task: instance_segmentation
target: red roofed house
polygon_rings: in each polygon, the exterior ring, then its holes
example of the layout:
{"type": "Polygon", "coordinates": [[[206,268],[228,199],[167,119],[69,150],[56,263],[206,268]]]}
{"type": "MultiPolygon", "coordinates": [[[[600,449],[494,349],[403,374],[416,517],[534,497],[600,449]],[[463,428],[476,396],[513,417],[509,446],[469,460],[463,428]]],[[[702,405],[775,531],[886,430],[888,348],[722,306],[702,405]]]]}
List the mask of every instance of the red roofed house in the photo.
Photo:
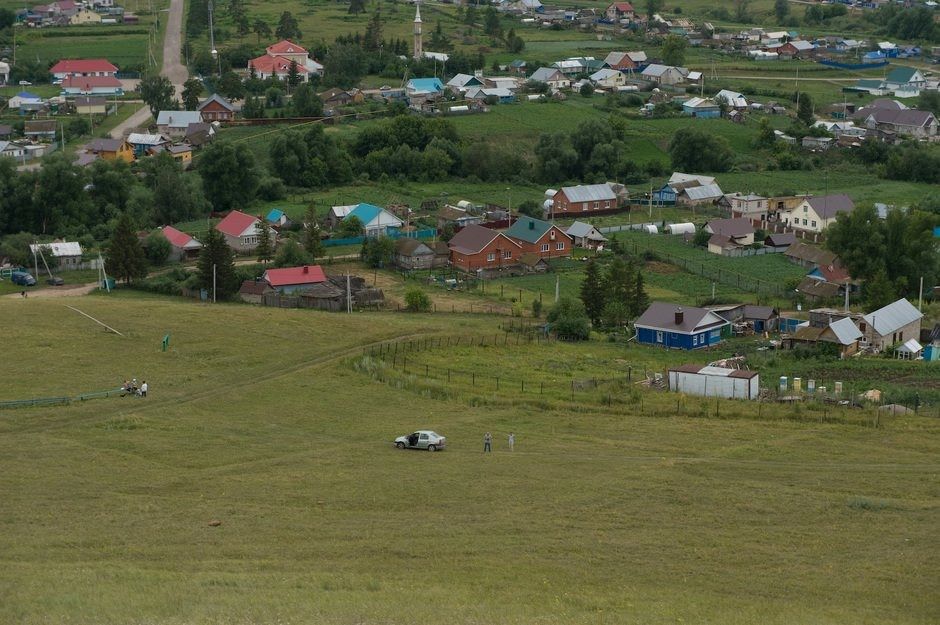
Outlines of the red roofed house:
{"type": "Polygon", "coordinates": [[[123,95],[123,86],[120,80],[113,76],[77,76],[65,78],[61,83],[62,94],[66,96],[92,95],[117,96],[123,95]]]}
{"type": "Polygon", "coordinates": [[[249,70],[253,69],[258,78],[265,79],[275,75],[280,79],[286,79],[290,71],[292,61],[296,62],[299,75],[302,81],[307,81],[311,75],[318,75],[322,73],[323,66],[309,57],[308,51],[301,46],[287,40],[283,40],[266,48],[266,54],[249,61],[248,66],[249,70]]]}
{"type": "Polygon", "coordinates": [[[606,15],[608,19],[614,22],[618,22],[622,19],[633,20],[635,19],[635,10],[631,3],[627,2],[615,2],[607,7],[606,11],[606,15]]]}
{"type": "Polygon", "coordinates": [[[325,273],[319,265],[305,265],[301,267],[282,268],[266,270],[262,276],[262,280],[266,282],[273,288],[281,293],[287,294],[302,290],[327,281],[325,273]]]}
{"type": "Polygon", "coordinates": [[[76,60],[62,60],[57,63],[49,70],[55,79],[59,79],[63,80],[70,77],[116,77],[118,68],[105,59],[78,59],[76,60]]]}
{"type": "Polygon", "coordinates": [[[448,243],[450,251],[450,259],[452,266],[467,273],[484,272],[497,272],[504,269],[518,267],[522,250],[521,246],[500,232],[477,225],[470,225],[460,230],[448,243]]]}
{"type": "Polygon", "coordinates": [[[171,248],[169,259],[173,261],[178,261],[191,260],[198,256],[199,251],[202,247],[201,243],[188,234],[180,231],[170,226],[166,226],[160,229],[165,238],[169,241],[171,248]]]}
{"type": "MultiPolygon", "coordinates": [[[[261,234],[259,226],[261,219],[238,211],[234,209],[222,220],[214,228],[224,235],[227,243],[236,253],[248,254],[258,245],[261,234]]],[[[272,229],[271,234],[272,242],[277,237],[272,229]]]]}

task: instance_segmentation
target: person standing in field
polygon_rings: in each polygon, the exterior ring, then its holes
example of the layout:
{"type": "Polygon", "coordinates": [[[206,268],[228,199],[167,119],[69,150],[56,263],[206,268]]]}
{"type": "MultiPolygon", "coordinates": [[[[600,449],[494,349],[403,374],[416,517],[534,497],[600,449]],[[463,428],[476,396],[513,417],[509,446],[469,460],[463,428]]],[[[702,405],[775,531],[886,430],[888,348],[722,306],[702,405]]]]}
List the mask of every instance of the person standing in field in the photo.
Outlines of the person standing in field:
{"type": "Polygon", "coordinates": [[[508,437],[508,444],[510,452],[514,451],[514,445],[515,437],[513,432],[510,432],[509,436],[508,437]]]}
{"type": "Polygon", "coordinates": [[[491,452],[492,436],[490,432],[486,432],[484,436],[484,453],[491,452]]]}
{"type": "Polygon", "coordinates": [[[140,391],[141,398],[142,397],[146,397],[147,395],[148,389],[148,385],[147,383],[144,379],[141,384],[140,391]]]}

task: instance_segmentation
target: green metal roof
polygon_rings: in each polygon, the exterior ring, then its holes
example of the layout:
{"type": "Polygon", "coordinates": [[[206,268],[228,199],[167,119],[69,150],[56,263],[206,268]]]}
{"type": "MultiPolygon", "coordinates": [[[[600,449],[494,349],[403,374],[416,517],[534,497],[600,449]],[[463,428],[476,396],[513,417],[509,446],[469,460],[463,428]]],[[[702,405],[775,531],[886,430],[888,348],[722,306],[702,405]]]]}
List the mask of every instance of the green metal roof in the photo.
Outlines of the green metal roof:
{"type": "Polygon", "coordinates": [[[886,81],[887,82],[902,84],[907,83],[912,79],[917,71],[915,68],[905,67],[897,67],[887,74],[886,81]]]}
{"type": "Polygon", "coordinates": [[[520,216],[505,233],[507,236],[531,243],[535,243],[547,232],[551,229],[552,224],[548,222],[526,216],[520,216]]]}

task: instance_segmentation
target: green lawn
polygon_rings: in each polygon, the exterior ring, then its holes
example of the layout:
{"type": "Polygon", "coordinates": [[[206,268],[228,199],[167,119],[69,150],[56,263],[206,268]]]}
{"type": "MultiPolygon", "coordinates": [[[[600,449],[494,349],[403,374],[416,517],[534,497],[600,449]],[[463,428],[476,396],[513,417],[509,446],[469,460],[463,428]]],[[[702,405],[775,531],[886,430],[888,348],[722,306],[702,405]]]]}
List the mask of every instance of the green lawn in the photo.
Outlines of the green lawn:
{"type": "Polygon", "coordinates": [[[822,408],[763,406],[762,417],[743,402],[703,403],[626,383],[624,373],[660,370],[668,357],[710,358],[601,342],[503,347],[455,347],[410,353],[409,374],[362,356],[364,344],[393,337],[501,337],[497,324],[480,316],[371,314],[343,315],[223,304],[215,307],[154,297],[99,297],[69,303],[128,335],[107,334],[91,321],[51,300],[0,300],[0,316],[18,319],[0,362],[0,399],[61,395],[115,387],[128,376],[149,381],[150,398],[101,399],[67,406],[0,411],[0,553],[0,621],[14,623],[240,622],[565,624],[790,623],[926,624],[936,622],[936,476],[940,437],[935,417],[884,418],[876,429],[870,410],[825,416],[822,408]],[[423,426],[447,435],[449,450],[436,454],[395,451],[391,439],[423,426]],[[596,378],[622,381],[571,396],[571,382],[596,378]],[[494,432],[495,453],[480,454],[485,431],[494,432]],[[510,430],[516,433],[516,450],[509,454],[504,443],[510,430]],[[434,609],[408,609],[409,596],[434,609]],[[160,352],[160,339],[170,333],[170,351],[160,352]],[[459,370],[481,373],[476,384],[459,370]],[[526,390],[507,381],[530,380],[526,390]],[[423,363],[437,379],[424,379],[423,363]]]}

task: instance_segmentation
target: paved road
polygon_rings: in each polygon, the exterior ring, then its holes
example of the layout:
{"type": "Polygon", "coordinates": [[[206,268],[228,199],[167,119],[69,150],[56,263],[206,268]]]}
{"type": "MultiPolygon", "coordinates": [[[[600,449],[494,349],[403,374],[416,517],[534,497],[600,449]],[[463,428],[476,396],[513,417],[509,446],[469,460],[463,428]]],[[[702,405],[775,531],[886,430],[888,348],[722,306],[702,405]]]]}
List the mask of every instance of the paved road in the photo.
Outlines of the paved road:
{"type": "MultiPolygon", "coordinates": [[[[182,32],[183,0],[171,0],[167,20],[167,25],[164,42],[162,75],[167,77],[174,86],[177,97],[181,97],[183,86],[188,77],[188,70],[180,63],[182,32]]],[[[150,117],[149,108],[145,106],[114,128],[111,132],[111,138],[121,138],[132,129],[146,125],[147,121],[150,117]]]]}

